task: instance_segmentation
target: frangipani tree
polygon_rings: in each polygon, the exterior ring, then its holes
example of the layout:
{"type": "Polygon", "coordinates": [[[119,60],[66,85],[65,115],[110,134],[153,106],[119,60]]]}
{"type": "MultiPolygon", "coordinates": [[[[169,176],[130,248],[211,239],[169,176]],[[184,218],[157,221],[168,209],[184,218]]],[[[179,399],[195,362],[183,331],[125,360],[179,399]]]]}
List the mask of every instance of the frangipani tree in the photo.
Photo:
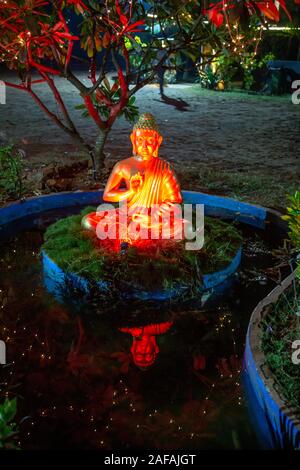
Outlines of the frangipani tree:
{"type": "MultiPolygon", "coordinates": [[[[164,67],[170,57],[172,67],[176,68],[176,56],[184,53],[196,59],[202,43],[210,43],[216,51],[224,48],[224,35],[228,37],[228,28],[224,26],[231,23],[232,12],[235,12],[234,22],[238,19],[241,6],[247,9],[250,15],[259,13],[262,17],[274,12],[273,1],[235,1],[231,0],[210,4],[200,0],[151,0],[147,1],[133,0],[0,0],[0,60],[16,71],[20,79],[20,84],[6,82],[7,85],[28,93],[52,121],[84,147],[91,157],[95,174],[104,164],[104,147],[107,136],[118,116],[124,115],[128,120],[135,120],[138,111],[135,105],[135,94],[154,79],[160,67],[164,67]],[[68,80],[76,90],[82,101],[81,107],[97,126],[98,133],[94,144],[87,142],[77,129],[56,84],[57,77],[68,80]],[[74,70],[75,58],[73,53],[76,42],[86,54],[86,73],[88,82],[79,79],[74,70]],[[61,117],[50,110],[39,96],[38,86],[41,82],[47,84],[61,112],[61,117]],[[75,31],[71,31],[69,20],[73,10],[78,16],[78,25],[75,31]],[[112,64],[115,70],[115,78],[108,77],[112,64]],[[158,26],[159,36],[154,33],[158,26]]],[[[285,9],[284,0],[280,0],[280,5],[285,9]]]]}

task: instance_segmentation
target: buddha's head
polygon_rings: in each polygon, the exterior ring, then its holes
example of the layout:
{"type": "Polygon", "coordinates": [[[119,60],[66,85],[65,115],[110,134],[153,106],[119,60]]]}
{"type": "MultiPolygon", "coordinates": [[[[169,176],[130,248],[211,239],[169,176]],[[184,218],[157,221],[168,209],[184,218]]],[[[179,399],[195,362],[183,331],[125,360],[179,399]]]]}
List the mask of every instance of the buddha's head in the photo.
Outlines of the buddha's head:
{"type": "Polygon", "coordinates": [[[133,147],[133,155],[141,157],[144,161],[148,161],[154,158],[158,157],[158,151],[163,139],[158,130],[157,124],[153,115],[149,113],[145,113],[140,116],[137,122],[134,127],[133,131],[130,137],[133,147]]]}
{"type": "Polygon", "coordinates": [[[155,362],[157,354],[159,353],[159,349],[156,341],[155,336],[145,335],[140,336],[142,337],[133,337],[133,343],[131,349],[132,356],[135,364],[140,368],[144,370],[151,366],[155,362]]]}

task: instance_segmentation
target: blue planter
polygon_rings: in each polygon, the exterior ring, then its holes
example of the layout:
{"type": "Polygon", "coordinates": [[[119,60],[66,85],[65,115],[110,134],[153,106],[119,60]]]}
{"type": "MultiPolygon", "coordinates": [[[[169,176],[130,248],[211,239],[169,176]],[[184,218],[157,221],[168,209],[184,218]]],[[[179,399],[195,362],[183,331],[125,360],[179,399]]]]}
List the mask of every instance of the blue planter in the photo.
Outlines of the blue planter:
{"type": "MultiPolygon", "coordinates": [[[[59,291],[63,291],[64,287],[68,281],[76,289],[88,293],[90,286],[89,282],[83,277],[74,273],[65,273],[43,250],[42,255],[45,285],[49,291],[56,295],[59,295],[59,291]]],[[[199,293],[212,289],[216,290],[226,283],[232,277],[239,267],[241,261],[242,249],[239,249],[229,265],[224,270],[204,275],[203,278],[203,286],[199,293]]],[[[128,299],[132,298],[144,300],[149,300],[164,301],[173,299],[187,292],[188,287],[179,285],[176,288],[172,289],[150,291],[136,290],[132,290],[122,294],[123,298],[128,299]]],[[[101,292],[109,291],[109,284],[104,281],[100,281],[95,284],[101,292]]]]}
{"type": "Polygon", "coordinates": [[[291,409],[285,399],[281,396],[276,388],[276,380],[272,373],[267,367],[264,355],[261,348],[261,334],[260,323],[264,316],[265,308],[277,301],[277,300],[291,284],[294,278],[294,274],[285,279],[282,284],[275,289],[262,301],[258,305],[251,316],[246,339],[246,344],[244,356],[243,381],[251,419],[261,446],[265,449],[296,449],[300,450],[300,422],[295,414],[295,410],[291,409]]]}

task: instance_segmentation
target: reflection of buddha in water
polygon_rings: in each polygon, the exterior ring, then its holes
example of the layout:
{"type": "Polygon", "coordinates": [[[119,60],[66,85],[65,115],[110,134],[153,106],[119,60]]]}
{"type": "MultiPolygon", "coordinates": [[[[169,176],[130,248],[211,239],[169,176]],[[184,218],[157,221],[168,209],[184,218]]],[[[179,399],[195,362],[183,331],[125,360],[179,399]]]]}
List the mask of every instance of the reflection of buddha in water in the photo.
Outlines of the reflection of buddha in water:
{"type": "Polygon", "coordinates": [[[131,347],[131,351],[134,363],[140,368],[145,369],[152,365],[155,361],[158,353],[159,353],[159,348],[156,342],[155,336],[163,334],[167,332],[170,328],[174,322],[170,321],[172,322],[167,322],[147,325],[142,327],[123,328],[119,328],[122,332],[131,334],[133,338],[133,343],[131,347]]]}
{"type": "MultiPolygon", "coordinates": [[[[158,130],[154,117],[148,113],[140,116],[131,135],[134,156],[123,160],[115,165],[106,185],[103,197],[104,201],[111,202],[122,202],[126,201],[128,210],[128,218],[129,222],[133,220],[135,224],[146,225],[148,230],[151,226],[150,221],[150,210],[155,205],[160,205],[158,212],[159,216],[164,217],[167,213],[171,221],[170,238],[183,239],[183,222],[180,208],[173,204],[180,204],[182,200],[180,189],[175,175],[168,162],[158,158],[158,151],[163,139],[158,130]]],[[[96,212],[86,215],[82,222],[84,228],[97,231],[97,224],[103,223],[104,213],[108,226],[111,222],[106,213],[96,212]]],[[[164,220],[168,220],[167,216],[164,220]]]]}

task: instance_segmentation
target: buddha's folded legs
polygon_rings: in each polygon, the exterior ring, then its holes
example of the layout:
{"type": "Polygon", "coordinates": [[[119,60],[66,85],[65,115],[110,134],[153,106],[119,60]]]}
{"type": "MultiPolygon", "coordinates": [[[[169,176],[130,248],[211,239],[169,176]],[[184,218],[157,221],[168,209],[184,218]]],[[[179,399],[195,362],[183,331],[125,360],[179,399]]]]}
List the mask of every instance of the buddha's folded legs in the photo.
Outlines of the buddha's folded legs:
{"type": "Polygon", "coordinates": [[[189,222],[181,218],[175,217],[171,217],[163,219],[151,219],[150,213],[145,213],[124,214],[118,209],[110,211],[102,212],[93,212],[85,216],[82,220],[82,225],[84,229],[92,231],[96,233],[99,239],[107,239],[125,241],[132,243],[141,240],[182,240],[185,238],[186,231],[190,224],[189,222]]]}

